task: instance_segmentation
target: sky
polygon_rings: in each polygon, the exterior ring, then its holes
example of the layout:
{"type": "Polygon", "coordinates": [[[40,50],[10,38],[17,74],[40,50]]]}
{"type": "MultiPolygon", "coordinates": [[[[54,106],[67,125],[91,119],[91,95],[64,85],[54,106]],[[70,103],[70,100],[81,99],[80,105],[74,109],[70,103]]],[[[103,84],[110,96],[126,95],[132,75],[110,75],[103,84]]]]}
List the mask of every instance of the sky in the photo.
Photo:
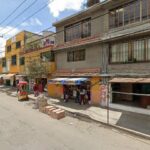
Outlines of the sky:
{"type": "MultiPolygon", "coordinates": [[[[37,33],[47,28],[52,26],[52,22],[53,23],[64,18],[73,14],[79,11],[83,8],[83,3],[87,0],[0,0],[0,7],[1,5],[0,14],[0,55],[2,54],[1,52],[4,51],[4,48],[6,40],[12,37],[17,33],[23,30],[25,30],[37,33]],[[26,1],[15,11],[14,15],[12,12],[24,1],[26,1]],[[41,7],[41,11],[40,11],[36,14],[32,16],[35,12],[37,12],[41,7]],[[25,13],[21,14],[23,10],[24,12],[25,13]],[[1,38],[2,34],[4,38],[1,38]],[[8,17],[6,21],[5,18],[8,17]]],[[[51,29],[54,30],[54,28],[51,29]]]]}

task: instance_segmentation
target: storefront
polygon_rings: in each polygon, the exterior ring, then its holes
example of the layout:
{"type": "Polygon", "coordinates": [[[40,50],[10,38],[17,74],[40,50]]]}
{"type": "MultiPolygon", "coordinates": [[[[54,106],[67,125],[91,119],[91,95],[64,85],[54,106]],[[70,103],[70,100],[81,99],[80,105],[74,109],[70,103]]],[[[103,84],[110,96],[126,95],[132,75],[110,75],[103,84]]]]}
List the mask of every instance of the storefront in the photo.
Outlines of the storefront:
{"type": "Polygon", "coordinates": [[[52,97],[60,99],[64,99],[65,93],[67,91],[69,98],[69,99],[74,100],[74,90],[79,91],[79,94],[81,91],[85,91],[86,103],[96,104],[100,104],[100,83],[100,78],[98,77],[81,77],[83,78],[75,77],[69,77],[67,78],[56,78],[48,80],[48,93],[50,97],[52,97]]]}
{"type": "Polygon", "coordinates": [[[4,84],[7,86],[16,86],[16,83],[15,74],[7,74],[3,77],[4,81],[4,84]]]}
{"type": "Polygon", "coordinates": [[[112,103],[120,104],[125,105],[136,107],[138,107],[147,108],[150,104],[150,78],[115,78],[111,80],[110,79],[111,89],[111,99],[112,103]]]}

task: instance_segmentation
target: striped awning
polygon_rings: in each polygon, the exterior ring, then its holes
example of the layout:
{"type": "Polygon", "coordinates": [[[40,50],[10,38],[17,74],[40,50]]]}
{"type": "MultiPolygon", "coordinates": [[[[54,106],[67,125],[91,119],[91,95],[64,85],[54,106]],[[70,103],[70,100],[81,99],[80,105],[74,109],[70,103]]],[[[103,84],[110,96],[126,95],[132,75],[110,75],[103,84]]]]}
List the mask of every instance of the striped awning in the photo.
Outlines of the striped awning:
{"type": "Polygon", "coordinates": [[[50,84],[57,84],[70,85],[79,85],[83,83],[84,82],[88,81],[88,78],[54,78],[56,79],[52,79],[47,82],[50,84]]]}

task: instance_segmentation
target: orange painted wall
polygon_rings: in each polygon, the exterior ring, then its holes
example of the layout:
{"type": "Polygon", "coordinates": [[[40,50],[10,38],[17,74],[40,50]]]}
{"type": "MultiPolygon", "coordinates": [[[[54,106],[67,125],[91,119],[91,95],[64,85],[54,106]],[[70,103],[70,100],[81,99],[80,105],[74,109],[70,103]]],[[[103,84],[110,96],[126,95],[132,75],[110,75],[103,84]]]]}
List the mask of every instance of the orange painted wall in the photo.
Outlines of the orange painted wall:
{"type": "Polygon", "coordinates": [[[60,99],[63,95],[63,85],[49,84],[48,85],[48,93],[50,97],[59,98],[60,99]]]}
{"type": "MultiPolygon", "coordinates": [[[[49,46],[48,48],[44,48],[40,50],[36,50],[35,48],[35,50],[28,53],[23,54],[22,57],[25,57],[25,65],[20,68],[21,72],[25,72],[25,67],[27,67],[28,66],[30,61],[32,61],[36,59],[40,59],[41,58],[40,55],[42,52],[46,52],[50,50],[49,46]]],[[[51,73],[55,71],[56,69],[56,67],[55,62],[42,62],[45,63],[47,68],[48,68],[49,73],[51,73]]]]}
{"type": "Polygon", "coordinates": [[[0,57],[0,75],[3,71],[2,66],[2,59],[0,57]]]}
{"type": "Polygon", "coordinates": [[[98,77],[94,77],[92,78],[91,79],[91,86],[92,84],[91,91],[91,100],[92,104],[96,105],[99,104],[100,104],[100,98],[101,100],[100,95],[101,87],[100,82],[100,78],[98,77]]]}
{"type": "Polygon", "coordinates": [[[5,50],[5,55],[7,63],[9,60],[9,72],[7,73],[19,73],[20,71],[20,65],[19,63],[20,55],[19,53],[23,50],[24,46],[24,44],[25,32],[23,32],[25,31],[21,32],[16,35],[15,36],[15,42],[12,41],[12,38],[8,39],[6,42],[6,49],[7,47],[7,46],[11,45],[11,49],[12,48],[10,52],[7,52],[7,50],[5,50]],[[11,65],[11,57],[14,55],[18,56],[17,57],[17,65],[11,65]],[[21,41],[21,48],[16,49],[16,42],[19,42],[17,41],[21,41]]]}

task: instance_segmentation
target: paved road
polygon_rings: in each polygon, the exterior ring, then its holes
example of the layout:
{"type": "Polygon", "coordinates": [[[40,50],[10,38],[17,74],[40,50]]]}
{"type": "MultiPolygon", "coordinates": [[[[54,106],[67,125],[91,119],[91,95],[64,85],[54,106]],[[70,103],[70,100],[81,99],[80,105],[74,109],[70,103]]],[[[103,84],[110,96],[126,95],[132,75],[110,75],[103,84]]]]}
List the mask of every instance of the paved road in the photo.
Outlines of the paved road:
{"type": "Polygon", "coordinates": [[[39,111],[32,109],[32,105],[31,102],[18,102],[15,97],[8,96],[4,93],[0,93],[0,149],[3,150],[150,150],[150,141],[142,139],[129,135],[117,132],[119,131],[109,129],[101,125],[90,123],[84,122],[74,118],[67,117],[61,121],[53,120],[48,116],[39,112],[39,111]]]}

